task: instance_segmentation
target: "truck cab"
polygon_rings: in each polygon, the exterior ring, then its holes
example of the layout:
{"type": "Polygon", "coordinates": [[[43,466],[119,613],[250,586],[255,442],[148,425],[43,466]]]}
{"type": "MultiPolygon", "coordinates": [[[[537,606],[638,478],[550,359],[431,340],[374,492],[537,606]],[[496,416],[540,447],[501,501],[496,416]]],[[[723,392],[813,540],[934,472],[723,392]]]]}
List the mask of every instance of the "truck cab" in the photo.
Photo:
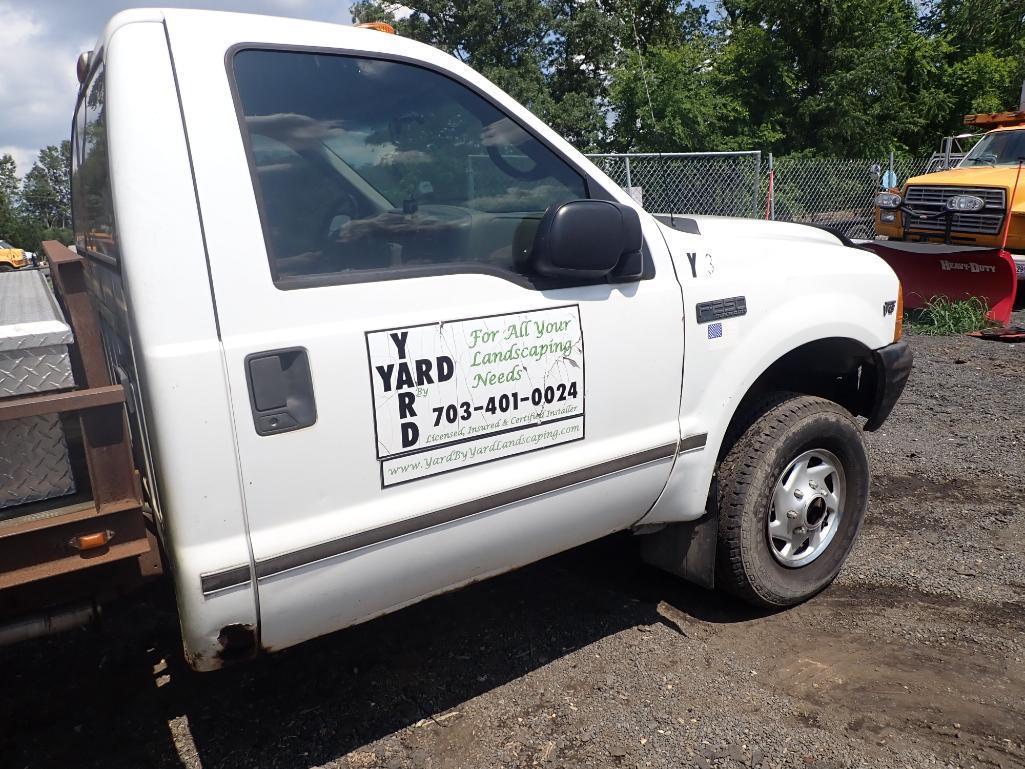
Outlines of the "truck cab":
{"type": "Polygon", "coordinates": [[[1025,180],[1020,178],[1019,165],[1025,158],[1025,112],[966,115],[966,125],[989,129],[954,168],[910,178],[903,187],[879,196],[875,212],[877,233],[891,240],[962,245],[970,247],[1005,248],[1013,254],[1019,280],[1025,279],[1025,180]]]}
{"type": "Polygon", "coordinates": [[[910,372],[911,354],[900,339],[901,297],[896,276],[881,260],[818,229],[753,221],[651,216],[566,141],[494,85],[447,53],[382,31],[259,16],[176,10],[139,10],[116,15],[78,69],[82,83],[72,129],[74,227],[113,385],[122,388],[147,513],[174,580],[187,660],[199,671],[295,644],[621,530],[641,534],[646,558],[672,572],[766,606],[788,607],[831,583],[852,547],[867,505],[868,463],[860,430],[878,428],[894,405],[910,372]]]}

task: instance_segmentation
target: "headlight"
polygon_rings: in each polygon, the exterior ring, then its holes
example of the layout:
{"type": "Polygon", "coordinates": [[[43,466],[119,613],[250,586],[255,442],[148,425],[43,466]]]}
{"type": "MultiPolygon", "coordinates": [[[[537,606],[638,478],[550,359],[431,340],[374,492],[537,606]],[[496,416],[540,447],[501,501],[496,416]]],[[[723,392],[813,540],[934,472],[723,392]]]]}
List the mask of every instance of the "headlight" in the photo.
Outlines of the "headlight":
{"type": "Polygon", "coordinates": [[[878,207],[884,209],[896,209],[901,205],[902,199],[900,195],[898,194],[888,192],[878,193],[875,202],[878,207]]]}
{"type": "Polygon", "coordinates": [[[896,212],[892,210],[880,211],[880,221],[884,223],[892,223],[896,221],[896,212]]]}
{"type": "Polygon", "coordinates": [[[947,199],[946,204],[947,211],[962,212],[975,212],[984,208],[986,204],[982,198],[970,195],[955,195],[947,199]]]}

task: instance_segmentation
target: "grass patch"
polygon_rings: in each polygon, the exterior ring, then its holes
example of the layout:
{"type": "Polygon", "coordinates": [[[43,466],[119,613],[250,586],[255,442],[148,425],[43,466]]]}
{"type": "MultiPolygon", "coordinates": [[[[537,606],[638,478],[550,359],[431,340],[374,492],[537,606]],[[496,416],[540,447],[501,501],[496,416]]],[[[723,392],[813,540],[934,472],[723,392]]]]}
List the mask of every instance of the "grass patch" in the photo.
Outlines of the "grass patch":
{"type": "Polygon", "coordinates": [[[937,336],[957,335],[984,329],[995,325],[988,317],[989,309],[986,302],[978,297],[952,301],[945,297],[934,297],[927,302],[925,307],[919,310],[911,311],[905,316],[905,327],[912,333],[937,336]]]}

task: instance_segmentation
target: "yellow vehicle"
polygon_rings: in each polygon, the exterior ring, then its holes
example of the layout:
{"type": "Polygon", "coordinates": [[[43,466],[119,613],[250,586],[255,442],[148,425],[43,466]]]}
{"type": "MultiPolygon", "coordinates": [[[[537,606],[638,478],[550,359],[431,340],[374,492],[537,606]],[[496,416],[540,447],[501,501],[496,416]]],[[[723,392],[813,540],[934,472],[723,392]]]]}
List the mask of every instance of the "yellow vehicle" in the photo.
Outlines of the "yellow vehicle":
{"type": "Polygon", "coordinates": [[[875,221],[876,233],[892,240],[1006,249],[1014,255],[1019,278],[1025,271],[1025,215],[1025,171],[1019,167],[1025,163],[1025,111],[967,115],[965,125],[990,129],[953,169],[910,178],[902,188],[880,193],[876,199],[875,221]]]}
{"type": "Polygon", "coordinates": [[[28,266],[32,263],[30,258],[24,250],[15,247],[5,241],[0,240],[0,271],[9,271],[28,266]]]}

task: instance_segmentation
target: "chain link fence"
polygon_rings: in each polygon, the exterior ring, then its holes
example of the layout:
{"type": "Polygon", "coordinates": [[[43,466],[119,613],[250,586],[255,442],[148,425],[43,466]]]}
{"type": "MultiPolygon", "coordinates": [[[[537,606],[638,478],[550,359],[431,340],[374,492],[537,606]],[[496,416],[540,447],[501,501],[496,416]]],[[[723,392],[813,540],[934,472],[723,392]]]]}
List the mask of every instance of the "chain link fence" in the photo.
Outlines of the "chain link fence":
{"type": "Polygon", "coordinates": [[[588,156],[593,162],[622,187],[626,188],[651,213],[683,213],[748,217],[757,215],[762,197],[762,153],[757,151],[750,152],[593,154],[588,156]]]}
{"type": "Polygon", "coordinates": [[[874,197],[886,181],[900,186],[907,178],[927,172],[930,158],[894,158],[892,168],[889,159],[854,159],[811,157],[777,157],[752,151],[732,153],[639,153],[588,155],[592,161],[652,213],[697,214],[765,218],[830,226],[853,238],[874,238],[874,197]]]}
{"type": "MultiPolygon", "coordinates": [[[[778,220],[820,224],[833,228],[852,238],[871,238],[875,237],[874,220],[874,199],[891,171],[888,159],[861,159],[780,157],[768,164],[763,182],[764,216],[778,220]]],[[[899,186],[910,177],[925,173],[929,163],[929,158],[894,158],[891,181],[899,186]]]]}

